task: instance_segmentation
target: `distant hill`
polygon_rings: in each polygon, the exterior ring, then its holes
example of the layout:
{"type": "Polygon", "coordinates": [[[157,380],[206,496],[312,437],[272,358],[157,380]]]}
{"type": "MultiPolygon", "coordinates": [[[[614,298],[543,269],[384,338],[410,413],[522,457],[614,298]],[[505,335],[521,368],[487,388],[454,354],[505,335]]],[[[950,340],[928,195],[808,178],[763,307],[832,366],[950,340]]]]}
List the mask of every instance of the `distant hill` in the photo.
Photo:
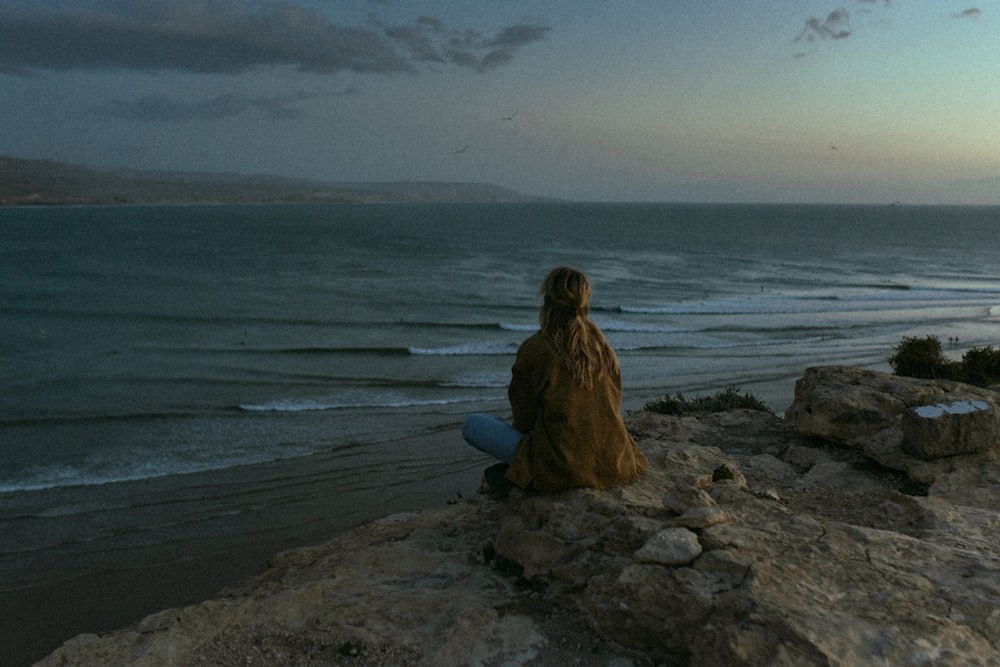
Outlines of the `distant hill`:
{"type": "Polygon", "coordinates": [[[230,174],[93,169],[52,161],[18,159],[0,156],[0,205],[58,204],[255,203],[304,202],[327,203],[460,202],[545,202],[546,198],[527,196],[492,184],[435,182],[332,183],[263,175],[247,176],[230,174]]]}

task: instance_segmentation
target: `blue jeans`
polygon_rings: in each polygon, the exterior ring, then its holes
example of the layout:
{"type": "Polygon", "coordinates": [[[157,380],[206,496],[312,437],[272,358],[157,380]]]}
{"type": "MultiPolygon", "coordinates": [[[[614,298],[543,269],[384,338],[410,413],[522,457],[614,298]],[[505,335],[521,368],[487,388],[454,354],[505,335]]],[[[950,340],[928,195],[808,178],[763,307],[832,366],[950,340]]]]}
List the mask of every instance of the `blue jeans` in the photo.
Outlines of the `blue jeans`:
{"type": "Polygon", "coordinates": [[[463,428],[463,437],[469,444],[483,452],[492,456],[507,464],[512,464],[516,448],[524,434],[499,418],[488,414],[476,413],[466,417],[463,428]]]}

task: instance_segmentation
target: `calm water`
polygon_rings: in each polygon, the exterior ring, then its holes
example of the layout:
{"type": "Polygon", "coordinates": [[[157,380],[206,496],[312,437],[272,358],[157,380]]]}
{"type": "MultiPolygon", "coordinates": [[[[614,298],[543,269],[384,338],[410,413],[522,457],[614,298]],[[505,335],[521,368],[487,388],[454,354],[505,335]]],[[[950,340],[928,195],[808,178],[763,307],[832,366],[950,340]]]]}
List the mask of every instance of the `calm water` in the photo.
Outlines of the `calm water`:
{"type": "Polygon", "coordinates": [[[250,533],[282,543],[416,503],[471,493],[486,460],[460,442],[460,419],[470,411],[506,412],[505,389],[515,348],[536,326],[538,283],[550,267],[566,262],[585,271],[593,283],[592,315],[620,354],[628,410],[664,393],[711,393],[734,384],[756,393],[780,414],[791,402],[794,381],[808,365],[843,364],[886,369],[885,359],[902,336],[936,334],[956,359],[967,347],[1000,343],[1000,208],[534,204],[524,205],[273,206],[0,208],[0,591],[107,567],[127,567],[138,548],[167,561],[209,539],[236,544],[250,533]]]}

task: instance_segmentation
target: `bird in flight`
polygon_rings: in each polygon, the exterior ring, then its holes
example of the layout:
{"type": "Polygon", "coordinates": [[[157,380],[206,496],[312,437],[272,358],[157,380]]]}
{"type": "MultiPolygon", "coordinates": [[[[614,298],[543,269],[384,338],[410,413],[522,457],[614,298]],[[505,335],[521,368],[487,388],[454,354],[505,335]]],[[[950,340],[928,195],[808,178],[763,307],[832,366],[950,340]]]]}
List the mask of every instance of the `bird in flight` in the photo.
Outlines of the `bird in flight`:
{"type": "Polygon", "coordinates": [[[515,110],[514,112],[509,115],[505,116],[502,117],[503,120],[509,121],[513,120],[516,116],[518,114],[519,110],[515,110]]]}
{"type": "Polygon", "coordinates": [[[465,145],[458,149],[454,151],[454,154],[457,155],[465,153],[470,146],[470,144],[465,144],[465,145]]]}

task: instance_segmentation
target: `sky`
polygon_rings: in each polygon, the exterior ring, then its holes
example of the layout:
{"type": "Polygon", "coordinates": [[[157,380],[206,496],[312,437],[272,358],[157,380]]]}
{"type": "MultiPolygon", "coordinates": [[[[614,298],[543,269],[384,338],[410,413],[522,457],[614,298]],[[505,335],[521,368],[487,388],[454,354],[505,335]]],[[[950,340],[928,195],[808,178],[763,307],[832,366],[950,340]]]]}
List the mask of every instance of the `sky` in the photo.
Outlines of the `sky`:
{"type": "Polygon", "coordinates": [[[0,155],[101,167],[280,175],[330,181],[456,181],[493,183],[527,194],[588,201],[629,201],[1000,204],[1000,0],[634,0],[475,1],[471,0],[0,0],[0,155]]]}

